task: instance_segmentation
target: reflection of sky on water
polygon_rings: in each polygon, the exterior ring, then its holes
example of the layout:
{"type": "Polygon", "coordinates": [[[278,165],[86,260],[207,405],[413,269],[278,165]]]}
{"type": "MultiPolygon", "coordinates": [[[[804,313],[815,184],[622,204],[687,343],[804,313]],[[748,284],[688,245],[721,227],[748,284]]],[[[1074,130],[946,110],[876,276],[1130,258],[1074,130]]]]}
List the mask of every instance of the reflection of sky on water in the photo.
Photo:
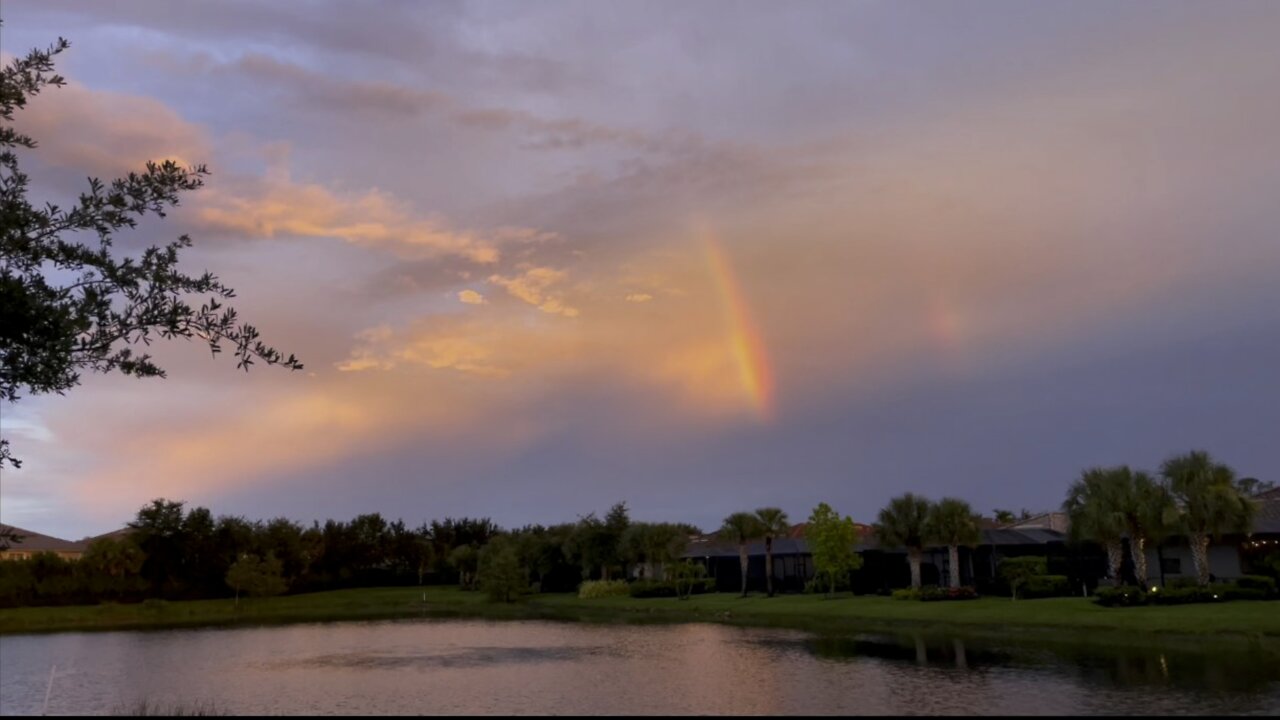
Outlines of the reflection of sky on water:
{"type": "Polygon", "coordinates": [[[929,635],[826,637],[788,630],[740,628],[706,624],[628,626],[535,622],[399,621],[297,625],[278,627],[0,637],[0,710],[5,714],[40,713],[51,664],[57,667],[48,713],[106,713],[144,698],[160,703],[213,701],[220,710],[235,713],[298,714],[417,714],[421,713],[610,714],[1145,714],[1263,714],[1280,710],[1280,669],[1258,648],[1208,652],[1191,648],[1152,649],[1055,645],[1054,649],[929,635]]]}

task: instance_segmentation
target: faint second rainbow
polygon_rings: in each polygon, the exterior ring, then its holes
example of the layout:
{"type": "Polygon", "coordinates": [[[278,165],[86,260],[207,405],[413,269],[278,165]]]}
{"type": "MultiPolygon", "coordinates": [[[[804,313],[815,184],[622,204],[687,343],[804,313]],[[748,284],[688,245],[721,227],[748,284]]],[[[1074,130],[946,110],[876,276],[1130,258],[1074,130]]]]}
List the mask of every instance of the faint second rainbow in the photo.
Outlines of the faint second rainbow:
{"type": "Polygon", "coordinates": [[[765,422],[772,419],[774,408],[774,378],[762,337],[754,321],[753,315],[731,266],[714,232],[704,228],[700,232],[709,267],[722,303],[730,335],[731,352],[740,383],[758,417],[765,422]]]}

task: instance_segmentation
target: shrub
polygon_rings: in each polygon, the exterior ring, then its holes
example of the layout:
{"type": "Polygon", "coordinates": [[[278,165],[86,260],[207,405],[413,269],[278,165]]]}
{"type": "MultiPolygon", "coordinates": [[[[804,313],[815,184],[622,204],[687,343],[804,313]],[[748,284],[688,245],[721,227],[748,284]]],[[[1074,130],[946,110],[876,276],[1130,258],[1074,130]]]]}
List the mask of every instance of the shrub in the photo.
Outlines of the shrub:
{"type": "Polygon", "coordinates": [[[624,580],[614,580],[586,581],[579,586],[578,598],[627,597],[630,592],[628,583],[624,580]]]}
{"type": "Polygon", "coordinates": [[[1273,595],[1277,593],[1277,583],[1275,579],[1264,575],[1248,575],[1240,577],[1236,582],[1236,586],[1240,589],[1262,590],[1264,594],[1273,595]]]}
{"type": "Polygon", "coordinates": [[[893,591],[892,598],[898,600],[939,601],[976,599],[978,595],[973,587],[967,586],[953,588],[949,587],[926,586],[918,590],[907,588],[893,591]]]}
{"type": "Polygon", "coordinates": [[[922,601],[935,601],[968,600],[977,599],[978,596],[974,588],[967,586],[959,587],[930,587],[922,589],[919,599],[922,601]]]}
{"type": "MultiPolygon", "coordinates": [[[[664,581],[644,580],[631,583],[629,587],[629,595],[634,598],[645,598],[678,597],[678,590],[674,581],[664,581]]],[[[715,591],[714,579],[708,578],[702,578],[684,581],[689,588],[689,594],[704,594],[715,591]]]]}
{"type": "Polygon", "coordinates": [[[1137,587],[1109,588],[1100,588],[1096,594],[1096,601],[1103,606],[1172,605],[1222,602],[1236,600],[1264,600],[1267,596],[1266,591],[1258,588],[1240,586],[1233,584],[1215,584],[1208,586],[1172,587],[1148,593],[1137,587]]]}
{"type": "Polygon", "coordinates": [[[1200,586],[1196,577],[1178,577],[1168,580],[1165,584],[1166,589],[1196,588],[1200,586]]]}
{"type": "Polygon", "coordinates": [[[629,593],[632,598],[639,598],[676,597],[677,593],[674,583],[648,580],[633,582],[629,587],[629,593]]]}
{"type": "Polygon", "coordinates": [[[1100,605],[1111,607],[1123,607],[1143,605],[1147,603],[1147,594],[1143,589],[1133,586],[1124,586],[1122,587],[1107,587],[1099,588],[1095,594],[1095,601],[1100,605]]]}
{"type": "Polygon", "coordinates": [[[1028,580],[1034,577],[1047,575],[1047,558],[1043,556],[1025,556],[1002,559],[999,563],[998,570],[999,576],[1011,590],[1015,598],[1028,580]]]}
{"type": "Polygon", "coordinates": [[[1020,597],[1030,599],[1035,598],[1058,597],[1069,596],[1073,594],[1068,576],[1059,575],[1036,575],[1027,579],[1019,590],[1020,597]]]}
{"type": "Polygon", "coordinates": [[[1171,588],[1150,593],[1147,597],[1148,604],[1163,605],[1171,605],[1210,602],[1223,599],[1210,588],[1196,586],[1192,587],[1171,588]]]}
{"type": "Polygon", "coordinates": [[[1265,600],[1269,597],[1269,593],[1265,590],[1261,588],[1251,587],[1245,587],[1239,584],[1229,585],[1218,586],[1218,592],[1223,600],[1265,600]]]}

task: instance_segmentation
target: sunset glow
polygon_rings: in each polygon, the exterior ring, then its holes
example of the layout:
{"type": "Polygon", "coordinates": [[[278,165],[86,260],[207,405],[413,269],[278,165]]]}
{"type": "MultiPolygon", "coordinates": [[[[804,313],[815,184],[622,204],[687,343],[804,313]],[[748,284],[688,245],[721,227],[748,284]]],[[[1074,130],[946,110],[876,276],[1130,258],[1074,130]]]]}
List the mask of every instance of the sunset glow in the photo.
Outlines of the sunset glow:
{"type": "Polygon", "coordinates": [[[728,496],[748,509],[777,503],[796,516],[825,501],[861,522],[905,487],[932,497],[965,497],[975,508],[1060,506],[1062,481],[1086,465],[1153,464],[1176,446],[1203,446],[1231,457],[1242,475],[1271,478],[1279,468],[1280,246],[1280,151],[1275,49],[1280,3],[1134,0],[1126,3],[874,2],[523,3],[518,1],[421,3],[182,2],[4,2],[3,60],[69,38],[55,69],[68,83],[33,95],[12,122],[38,144],[18,151],[34,205],[71,206],[93,176],[109,183],[161,157],[206,165],[210,175],[163,218],[151,214],[113,239],[124,256],[189,235],[179,270],[213,273],[235,291],[232,307],[270,345],[306,364],[300,373],[256,365],[246,373],[199,342],[158,341],[133,350],[153,354],[165,379],[87,372],[68,394],[25,392],[0,408],[0,433],[23,463],[0,482],[0,521],[71,538],[112,530],[157,496],[255,517],[286,515],[304,521],[378,511],[407,521],[469,514],[516,526],[585,515],[625,499],[635,516],[718,525],[728,496]]]}

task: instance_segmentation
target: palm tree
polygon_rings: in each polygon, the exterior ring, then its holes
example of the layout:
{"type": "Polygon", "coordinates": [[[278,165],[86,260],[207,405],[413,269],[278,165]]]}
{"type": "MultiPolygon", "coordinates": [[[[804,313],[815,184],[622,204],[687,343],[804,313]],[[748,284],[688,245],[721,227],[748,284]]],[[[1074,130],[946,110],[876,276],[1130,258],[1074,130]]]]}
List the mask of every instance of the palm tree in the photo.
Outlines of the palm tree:
{"type": "Polygon", "coordinates": [[[759,520],[755,515],[745,512],[738,512],[726,517],[719,532],[720,537],[725,540],[736,542],[739,550],[742,584],[741,597],[747,597],[747,581],[748,565],[747,542],[752,539],[761,535],[762,531],[759,520]]]}
{"type": "Polygon", "coordinates": [[[1171,531],[1176,519],[1176,510],[1166,489],[1145,471],[1132,471],[1126,466],[1120,466],[1111,470],[1115,477],[1114,481],[1122,487],[1123,499],[1121,510],[1129,539],[1129,547],[1136,581],[1140,587],[1146,587],[1148,582],[1148,571],[1145,551],[1148,543],[1160,543],[1171,531]]]}
{"type": "Polygon", "coordinates": [[[926,522],[926,535],[928,539],[949,546],[950,587],[960,587],[959,545],[972,546],[980,542],[981,534],[977,516],[966,501],[954,498],[944,498],[932,507],[926,522]]]}
{"type": "Polygon", "coordinates": [[[1083,471],[1080,478],[1070,486],[1063,508],[1070,518],[1070,530],[1073,540],[1092,540],[1103,546],[1107,555],[1109,573],[1117,587],[1121,584],[1122,540],[1127,528],[1123,509],[1126,502],[1126,488],[1118,481],[1117,468],[1107,469],[1095,467],[1083,471]]]}
{"type": "Polygon", "coordinates": [[[919,589],[921,585],[920,563],[923,549],[927,535],[927,522],[931,506],[929,500],[909,493],[893,499],[879,514],[877,532],[881,545],[889,547],[899,546],[907,548],[911,572],[912,589],[919,589]]]}
{"type": "Polygon", "coordinates": [[[1170,457],[1162,464],[1161,473],[1168,483],[1168,488],[1177,504],[1181,523],[1188,535],[1199,583],[1205,585],[1209,584],[1208,548],[1210,537],[1235,532],[1249,532],[1256,509],[1255,505],[1238,490],[1234,471],[1229,466],[1215,462],[1206,451],[1192,451],[1185,454],[1170,457]]]}
{"type": "Polygon", "coordinates": [[[766,575],[767,593],[769,597],[773,597],[774,593],[773,582],[773,541],[775,537],[784,536],[789,532],[790,526],[787,514],[779,508],[768,507],[756,509],[756,516],[765,540],[766,562],[766,575]]]}

